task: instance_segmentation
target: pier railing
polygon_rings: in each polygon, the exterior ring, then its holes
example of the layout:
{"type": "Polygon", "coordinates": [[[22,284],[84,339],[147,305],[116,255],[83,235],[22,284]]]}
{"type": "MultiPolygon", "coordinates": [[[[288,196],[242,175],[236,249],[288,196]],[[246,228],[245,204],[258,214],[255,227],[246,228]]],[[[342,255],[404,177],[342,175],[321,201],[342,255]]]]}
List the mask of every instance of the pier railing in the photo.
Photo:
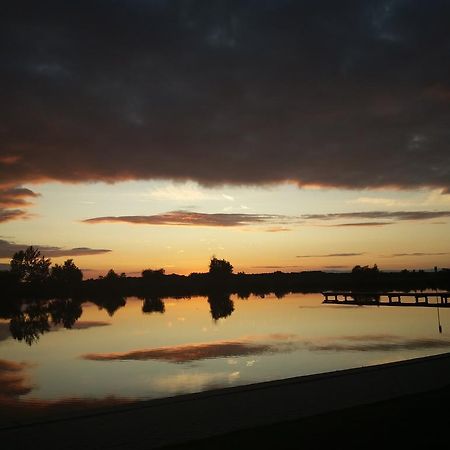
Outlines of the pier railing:
{"type": "Polygon", "coordinates": [[[425,293],[419,292],[408,293],[398,292],[350,292],[328,291],[321,293],[324,297],[323,303],[328,304],[351,304],[364,305],[387,306],[409,306],[432,307],[450,307],[450,292],[429,292],[425,293]]]}

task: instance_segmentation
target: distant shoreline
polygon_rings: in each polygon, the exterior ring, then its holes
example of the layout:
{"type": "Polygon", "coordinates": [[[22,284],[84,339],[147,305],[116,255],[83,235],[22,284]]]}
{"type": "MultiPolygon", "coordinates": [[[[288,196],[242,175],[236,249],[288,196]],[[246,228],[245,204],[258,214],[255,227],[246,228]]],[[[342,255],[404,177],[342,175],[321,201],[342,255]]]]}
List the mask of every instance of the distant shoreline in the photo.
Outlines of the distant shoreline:
{"type": "Polygon", "coordinates": [[[243,273],[218,275],[207,273],[195,273],[188,275],[166,274],[155,271],[148,276],[138,277],[119,276],[85,280],[71,285],[59,284],[50,280],[39,283],[18,282],[7,277],[0,277],[0,284],[4,298],[37,298],[48,299],[57,297],[62,298],[100,298],[106,295],[126,297],[130,296],[147,297],[184,297],[196,295],[235,294],[244,299],[252,295],[262,295],[273,294],[279,297],[292,293],[320,292],[326,290],[368,291],[373,292],[396,290],[406,292],[416,290],[435,289],[450,290],[450,269],[443,269],[435,272],[418,271],[351,273],[339,273],[315,271],[292,273],[277,272],[260,274],[247,274],[243,273]]]}

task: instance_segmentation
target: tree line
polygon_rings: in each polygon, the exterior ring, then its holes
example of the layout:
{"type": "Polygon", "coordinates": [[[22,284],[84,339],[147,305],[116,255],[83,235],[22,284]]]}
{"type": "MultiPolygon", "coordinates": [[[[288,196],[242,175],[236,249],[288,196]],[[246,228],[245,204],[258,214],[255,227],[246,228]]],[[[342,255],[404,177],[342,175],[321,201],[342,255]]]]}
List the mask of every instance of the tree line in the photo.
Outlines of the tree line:
{"type": "Polygon", "coordinates": [[[125,273],[118,274],[112,269],[96,279],[83,280],[83,273],[70,258],[62,264],[52,265],[51,259],[42,256],[38,248],[29,247],[14,254],[10,262],[10,270],[0,272],[0,283],[3,293],[13,296],[48,298],[61,297],[107,297],[113,295],[129,296],[133,295],[144,297],[153,295],[158,297],[173,296],[208,295],[215,292],[235,293],[244,298],[252,294],[261,295],[272,293],[280,297],[291,292],[314,292],[334,289],[365,290],[390,290],[394,289],[405,290],[433,288],[450,289],[450,269],[443,269],[433,272],[415,271],[383,272],[376,266],[355,266],[350,273],[330,273],[319,271],[308,271],[291,273],[277,272],[259,274],[233,273],[234,267],[228,260],[211,257],[208,273],[192,273],[188,275],[166,274],[164,269],[146,269],[141,272],[141,277],[127,277],[125,273]]]}

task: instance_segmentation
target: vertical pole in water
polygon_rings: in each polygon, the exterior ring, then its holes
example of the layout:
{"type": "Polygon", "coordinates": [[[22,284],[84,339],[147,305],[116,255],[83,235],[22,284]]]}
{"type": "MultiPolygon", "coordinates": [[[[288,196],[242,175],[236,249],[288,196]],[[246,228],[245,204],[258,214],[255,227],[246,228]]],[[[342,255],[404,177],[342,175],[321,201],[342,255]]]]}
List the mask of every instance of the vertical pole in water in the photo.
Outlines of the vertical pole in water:
{"type": "Polygon", "coordinates": [[[437,307],[438,323],[438,328],[440,335],[442,332],[442,327],[440,322],[440,318],[439,305],[437,307]]]}
{"type": "Polygon", "coordinates": [[[442,303],[442,296],[440,297],[437,296],[436,300],[437,304],[437,309],[438,327],[439,333],[442,334],[442,327],[440,322],[440,318],[439,303],[442,303]]]}

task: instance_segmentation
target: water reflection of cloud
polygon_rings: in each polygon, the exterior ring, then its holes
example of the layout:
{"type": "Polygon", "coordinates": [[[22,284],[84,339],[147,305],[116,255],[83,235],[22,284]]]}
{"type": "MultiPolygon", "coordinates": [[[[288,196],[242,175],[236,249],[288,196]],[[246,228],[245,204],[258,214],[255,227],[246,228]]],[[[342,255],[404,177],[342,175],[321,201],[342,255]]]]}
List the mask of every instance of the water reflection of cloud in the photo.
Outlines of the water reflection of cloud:
{"type": "Polygon", "coordinates": [[[299,339],[298,335],[290,334],[274,333],[276,334],[249,336],[234,340],[215,341],[206,343],[188,344],[156,348],[133,350],[128,352],[96,353],[83,354],[82,358],[89,360],[101,361],[128,360],[161,360],[169,362],[184,363],[213,358],[230,358],[267,353],[284,352],[294,350],[299,339]]]}
{"type": "Polygon", "coordinates": [[[112,324],[110,322],[100,321],[77,321],[72,327],[72,329],[87,329],[97,327],[99,327],[108,326],[112,324]]]}
{"type": "Polygon", "coordinates": [[[0,400],[3,398],[16,398],[29,393],[33,390],[33,388],[28,379],[27,370],[30,366],[29,364],[7,360],[0,360],[0,400]]]}
{"type": "MultiPolygon", "coordinates": [[[[228,362],[231,366],[236,363],[238,357],[290,352],[298,350],[319,351],[384,351],[409,350],[444,349],[450,347],[450,340],[427,338],[411,338],[385,334],[319,337],[314,340],[306,339],[299,335],[291,334],[274,333],[274,334],[255,336],[248,336],[235,340],[229,340],[192,344],[186,344],[155,348],[133,350],[128,352],[92,353],[81,355],[83,359],[95,361],[137,361],[158,360],[175,363],[190,363],[202,360],[216,358],[229,358],[228,362]]],[[[250,360],[249,366],[253,364],[255,360],[250,360]]]]}
{"type": "Polygon", "coordinates": [[[429,338],[406,338],[398,336],[388,335],[375,335],[371,336],[343,336],[339,338],[324,342],[307,343],[308,349],[314,351],[384,351],[411,350],[444,349],[450,347],[450,340],[429,338]]]}
{"type": "Polygon", "coordinates": [[[239,372],[221,372],[215,373],[201,372],[195,373],[183,373],[152,378],[151,382],[153,390],[173,395],[189,392],[197,392],[205,390],[220,388],[230,385],[239,377],[239,372]]]}
{"type": "Polygon", "coordinates": [[[137,350],[121,353],[93,353],[82,355],[83,359],[101,361],[128,360],[163,360],[169,362],[183,363],[206,359],[225,357],[236,357],[267,352],[273,349],[271,345],[259,343],[234,341],[217,341],[217,342],[197,344],[191,344],[167,347],[137,350]]]}
{"type": "Polygon", "coordinates": [[[11,335],[8,323],[0,323],[0,341],[3,341],[11,337],[11,335]]]}
{"type": "Polygon", "coordinates": [[[58,420],[64,417],[68,417],[82,413],[86,414],[88,410],[92,411],[96,411],[115,406],[125,405],[138,400],[133,398],[121,398],[113,396],[109,396],[101,398],[81,398],[71,397],[61,398],[57,400],[18,398],[0,396],[0,430],[4,427],[18,422],[23,423],[33,423],[54,418],[58,420]]]}
{"type": "Polygon", "coordinates": [[[51,414],[58,418],[62,415],[74,412],[85,411],[88,409],[96,409],[121,404],[128,403],[134,399],[120,398],[112,396],[98,399],[92,398],[82,398],[70,397],[54,400],[34,398],[30,398],[29,394],[37,387],[30,382],[28,372],[32,365],[28,363],[0,359],[0,428],[17,421],[41,419],[43,416],[47,419],[51,414]]]}

